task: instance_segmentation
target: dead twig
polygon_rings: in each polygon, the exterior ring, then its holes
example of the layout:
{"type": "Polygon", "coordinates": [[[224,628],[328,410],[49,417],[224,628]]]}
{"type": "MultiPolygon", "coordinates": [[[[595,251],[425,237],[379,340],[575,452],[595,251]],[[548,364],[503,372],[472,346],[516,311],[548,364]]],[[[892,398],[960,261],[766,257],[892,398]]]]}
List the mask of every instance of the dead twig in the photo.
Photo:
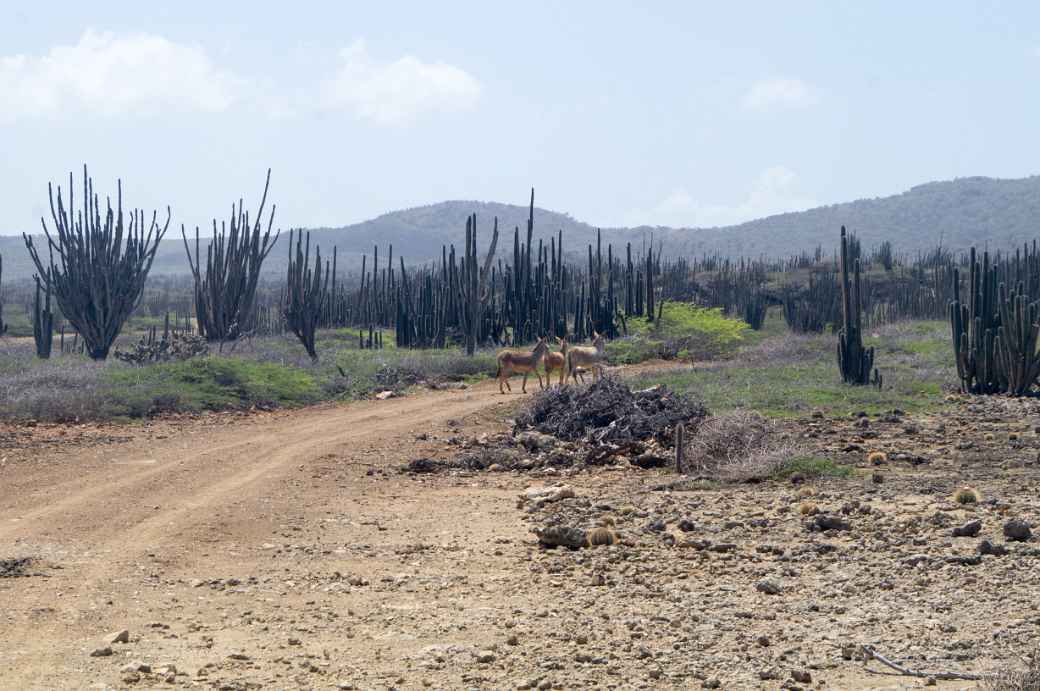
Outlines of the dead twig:
{"type": "Polygon", "coordinates": [[[894,670],[905,676],[921,678],[932,678],[938,680],[981,680],[986,678],[986,676],[977,674],[954,672],[921,672],[912,670],[898,663],[887,658],[875,650],[872,646],[864,644],[862,650],[867,659],[873,659],[894,670]]]}
{"type": "Polygon", "coordinates": [[[602,446],[591,450],[587,455],[584,462],[589,465],[599,465],[604,464],[610,459],[615,456],[624,454],[639,449],[642,445],[638,442],[631,442],[616,446],[602,446]]]}

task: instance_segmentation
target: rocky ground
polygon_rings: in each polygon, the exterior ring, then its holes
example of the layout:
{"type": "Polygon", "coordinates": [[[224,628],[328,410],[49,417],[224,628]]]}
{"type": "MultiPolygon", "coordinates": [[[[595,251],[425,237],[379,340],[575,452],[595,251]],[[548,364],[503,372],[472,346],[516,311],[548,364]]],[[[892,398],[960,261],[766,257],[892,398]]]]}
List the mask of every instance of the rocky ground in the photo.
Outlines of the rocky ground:
{"type": "MultiPolygon", "coordinates": [[[[679,481],[671,468],[573,462],[588,449],[542,436],[511,437],[515,400],[481,384],[469,391],[429,392],[408,398],[240,418],[210,417],[205,425],[170,422],[143,429],[98,428],[83,434],[83,445],[33,445],[57,431],[6,432],[0,514],[0,688],[160,687],[242,688],[866,688],[975,687],[975,682],[906,677],[861,658],[863,644],[917,671],[984,673],[1018,665],[1040,642],[1040,540],[1026,527],[1040,525],[1040,402],[1027,400],[953,398],[933,415],[809,416],[783,425],[810,450],[854,469],[850,476],[727,485],[679,481]],[[546,548],[538,538],[552,525],[612,535],[607,545],[546,548]],[[953,498],[966,484],[979,492],[972,504],[953,498]]],[[[653,444],[631,457],[665,452],[653,444]]]]}

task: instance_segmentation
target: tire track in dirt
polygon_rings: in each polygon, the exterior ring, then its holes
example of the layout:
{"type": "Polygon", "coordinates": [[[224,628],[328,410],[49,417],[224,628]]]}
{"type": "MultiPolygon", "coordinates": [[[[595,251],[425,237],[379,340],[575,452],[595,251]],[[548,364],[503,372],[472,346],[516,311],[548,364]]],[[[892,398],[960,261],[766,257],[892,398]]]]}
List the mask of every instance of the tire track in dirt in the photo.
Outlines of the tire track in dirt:
{"type": "MultiPolygon", "coordinates": [[[[19,503],[12,497],[0,496],[0,509],[9,519],[0,529],[0,544],[17,537],[24,542],[57,528],[66,538],[118,533],[119,541],[148,525],[175,522],[261,480],[277,481],[278,470],[310,461],[324,453],[342,451],[348,442],[419,431],[437,421],[464,416],[502,401],[502,397],[493,397],[487,385],[458,394],[432,393],[378,402],[361,402],[334,408],[300,410],[273,423],[270,430],[222,429],[189,437],[190,446],[203,448],[185,459],[184,439],[176,437],[158,444],[148,455],[157,461],[155,466],[123,466],[124,478],[95,484],[87,475],[43,490],[63,497],[23,512],[9,505],[19,503]],[[122,514],[114,525],[111,518],[135,499],[157,499],[166,504],[179,504],[178,508],[163,508],[144,519],[122,514]]],[[[139,459],[138,449],[115,449],[110,449],[106,466],[139,459]]]]}
{"type": "MultiPolygon", "coordinates": [[[[0,490],[0,523],[0,554],[33,552],[40,547],[51,553],[65,553],[57,578],[29,584],[17,594],[17,608],[21,613],[50,612],[27,628],[15,626],[0,634],[0,647],[14,657],[14,668],[0,654],[0,688],[58,687],[70,667],[84,655],[84,645],[99,643],[103,620],[137,621],[133,608],[122,603],[102,615],[84,610],[81,602],[120,598],[118,592],[132,565],[147,561],[147,555],[163,554],[176,571],[192,565],[200,546],[213,542],[253,541],[259,523],[248,518],[263,512],[267,498],[293,494],[292,477],[331,456],[350,458],[362,444],[384,447],[396,437],[407,438],[453,418],[462,418],[481,410],[520,398],[499,396],[488,382],[461,392],[424,392],[396,399],[311,408],[292,412],[261,427],[248,422],[189,435],[174,435],[151,446],[146,454],[156,465],[118,465],[143,457],[139,446],[104,448],[101,462],[90,463],[81,476],[48,484],[48,469],[39,470],[41,495],[61,498],[28,508],[27,498],[8,496],[0,490]],[[229,533],[216,517],[230,506],[249,515],[229,533]],[[53,677],[39,674],[41,666],[63,672],[53,677]]],[[[316,504],[332,504],[337,500],[326,491],[313,499],[316,504]]]]}

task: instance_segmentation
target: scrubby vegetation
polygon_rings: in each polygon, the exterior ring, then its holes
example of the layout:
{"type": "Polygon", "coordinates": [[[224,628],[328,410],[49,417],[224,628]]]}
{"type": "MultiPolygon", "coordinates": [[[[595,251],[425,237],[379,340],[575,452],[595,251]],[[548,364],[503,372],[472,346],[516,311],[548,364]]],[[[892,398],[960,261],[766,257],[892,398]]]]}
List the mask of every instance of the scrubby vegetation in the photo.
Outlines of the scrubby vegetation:
{"type": "Polygon", "coordinates": [[[733,353],[744,340],[749,330],[748,324],[742,320],[725,316],[720,308],[707,308],[688,303],[666,302],[661,308],[660,318],[650,321],[644,317],[628,319],[628,336],[613,341],[607,345],[608,360],[613,364],[633,364],[655,358],[670,360],[675,359],[697,361],[723,358],[733,353]]]}
{"type": "Polygon", "coordinates": [[[356,335],[330,332],[324,335],[329,356],[321,363],[314,363],[287,337],[264,337],[241,343],[234,351],[183,360],[140,366],[114,361],[93,363],[78,355],[61,355],[46,361],[33,360],[30,341],[8,342],[0,353],[0,418],[62,421],[144,417],[166,413],[299,406],[323,400],[348,400],[387,390],[399,393],[422,382],[471,381],[493,373],[494,353],[484,350],[471,359],[456,351],[359,350],[356,335]]]}
{"type": "Polygon", "coordinates": [[[829,335],[796,335],[785,330],[774,313],[761,335],[742,346],[729,360],[706,363],[680,370],[671,369],[641,374],[634,385],[647,386],[664,383],[682,391],[695,391],[711,410],[749,409],[771,416],[786,417],[804,415],[813,411],[845,415],[861,411],[876,413],[898,408],[907,411],[933,410],[942,404],[944,387],[954,388],[956,379],[947,325],[939,322],[913,322],[881,327],[864,335],[864,343],[875,348],[885,380],[884,388],[847,386],[837,375],[834,360],[834,338],[829,335]]]}

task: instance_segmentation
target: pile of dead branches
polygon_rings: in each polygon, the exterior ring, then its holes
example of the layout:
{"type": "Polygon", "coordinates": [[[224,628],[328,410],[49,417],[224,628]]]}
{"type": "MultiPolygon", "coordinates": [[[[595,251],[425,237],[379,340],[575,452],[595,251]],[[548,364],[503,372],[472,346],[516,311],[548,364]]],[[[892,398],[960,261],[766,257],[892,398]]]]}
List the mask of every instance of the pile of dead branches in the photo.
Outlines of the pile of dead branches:
{"type": "Polygon", "coordinates": [[[709,413],[701,403],[661,386],[634,392],[616,378],[604,377],[598,381],[585,387],[570,386],[550,389],[536,394],[516,420],[514,432],[531,429],[568,441],[583,441],[595,444],[620,444],[652,440],[669,445],[676,425],[682,423],[692,432],[709,413]]]}

